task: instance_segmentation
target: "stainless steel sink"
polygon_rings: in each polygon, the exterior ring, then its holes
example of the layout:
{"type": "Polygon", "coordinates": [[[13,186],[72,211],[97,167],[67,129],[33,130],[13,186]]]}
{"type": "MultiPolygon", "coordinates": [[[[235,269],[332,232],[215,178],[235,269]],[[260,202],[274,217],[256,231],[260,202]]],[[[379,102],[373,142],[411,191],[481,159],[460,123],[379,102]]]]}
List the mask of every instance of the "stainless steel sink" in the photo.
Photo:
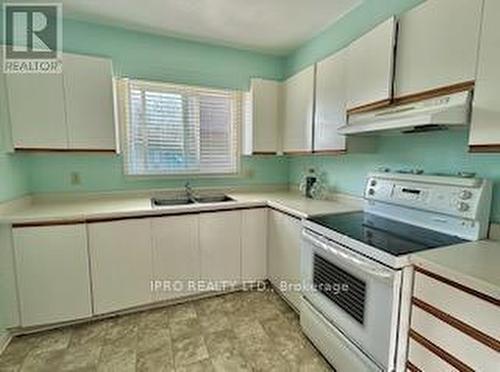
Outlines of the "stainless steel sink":
{"type": "Polygon", "coordinates": [[[230,202],[235,200],[226,195],[211,195],[209,196],[204,196],[196,197],[196,202],[201,203],[211,203],[230,202]]]}
{"type": "Polygon", "coordinates": [[[153,207],[175,206],[177,206],[193,204],[196,202],[194,200],[187,198],[172,198],[168,199],[162,198],[152,198],[151,201],[153,207]]]}
{"type": "Polygon", "coordinates": [[[197,203],[213,203],[230,202],[235,200],[226,195],[207,195],[203,196],[188,198],[189,197],[169,198],[152,198],[151,201],[153,207],[163,207],[174,206],[191,205],[197,203]]]}

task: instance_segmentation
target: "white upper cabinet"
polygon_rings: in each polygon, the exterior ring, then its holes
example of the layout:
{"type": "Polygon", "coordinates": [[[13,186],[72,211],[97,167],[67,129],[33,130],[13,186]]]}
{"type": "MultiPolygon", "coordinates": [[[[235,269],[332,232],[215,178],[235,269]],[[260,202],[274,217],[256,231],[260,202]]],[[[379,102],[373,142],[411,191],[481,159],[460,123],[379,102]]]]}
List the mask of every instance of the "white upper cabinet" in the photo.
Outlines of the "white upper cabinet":
{"type": "Polygon", "coordinates": [[[281,83],[277,81],[260,79],[251,79],[251,89],[246,102],[246,113],[243,144],[243,152],[246,155],[261,154],[276,154],[279,150],[279,115],[280,107],[281,83]]]}
{"type": "Polygon", "coordinates": [[[68,147],[62,74],[6,74],[6,78],[13,147],[19,149],[27,148],[32,149],[67,149],[68,147]]]}
{"type": "Polygon", "coordinates": [[[283,87],[283,151],[287,153],[312,152],[312,135],[314,96],[315,66],[310,66],[285,81],[283,87]]]}
{"type": "Polygon", "coordinates": [[[483,0],[428,0],[402,15],[399,20],[398,42],[395,85],[395,96],[399,97],[423,92],[456,84],[475,80],[477,53],[479,40],[482,4],[483,0]]]}
{"type": "Polygon", "coordinates": [[[345,136],[339,135],[336,129],[346,124],[346,102],[345,79],[345,71],[346,53],[344,49],[316,64],[316,105],[314,125],[314,151],[342,151],[346,150],[346,140],[345,136]]]}
{"type": "Polygon", "coordinates": [[[347,108],[348,110],[368,105],[389,103],[392,97],[393,66],[395,35],[395,20],[393,16],[391,18],[379,25],[350,44],[347,49],[347,108]]]}
{"type": "Polygon", "coordinates": [[[32,227],[13,228],[13,234],[14,248],[21,320],[21,326],[26,327],[61,322],[90,317],[92,313],[92,307],[86,231],[84,224],[32,227]]]}
{"type": "Polygon", "coordinates": [[[111,60],[79,55],[63,54],[62,74],[6,74],[6,80],[13,148],[18,149],[51,149],[74,150],[116,150],[113,89],[111,60]]]}
{"type": "Polygon", "coordinates": [[[477,77],[474,96],[470,140],[470,146],[479,146],[472,150],[491,151],[500,151],[500,95],[498,91],[500,84],[500,33],[498,25],[500,17],[500,1],[496,0],[485,0],[484,14],[483,18],[479,56],[477,77]]]}
{"type": "Polygon", "coordinates": [[[64,54],[63,61],[64,90],[66,103],[66,114],[68,130],[68,147],[72,149],[114,150],[116,146],[115,139],[115,131],[113,105],[114,104],[111,60],[87,56],[64,54]]]}

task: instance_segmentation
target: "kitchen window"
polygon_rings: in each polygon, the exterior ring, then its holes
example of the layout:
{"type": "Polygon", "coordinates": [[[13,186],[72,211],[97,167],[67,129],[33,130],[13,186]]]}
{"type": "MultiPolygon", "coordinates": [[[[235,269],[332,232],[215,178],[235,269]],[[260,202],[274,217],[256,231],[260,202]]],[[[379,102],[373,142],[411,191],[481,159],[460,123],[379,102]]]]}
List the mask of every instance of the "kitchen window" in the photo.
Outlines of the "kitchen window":
{"type": "Polygon", "coordinates": [[[118,87],[123,133],[125,172],[129,175],[145,176],[166,175],[223,175],[236,174],[239,169],[239,130],[242,117],[242,93],[237,91],[206,88],[166,83],[121,79],[118,83],[118,87]]]}

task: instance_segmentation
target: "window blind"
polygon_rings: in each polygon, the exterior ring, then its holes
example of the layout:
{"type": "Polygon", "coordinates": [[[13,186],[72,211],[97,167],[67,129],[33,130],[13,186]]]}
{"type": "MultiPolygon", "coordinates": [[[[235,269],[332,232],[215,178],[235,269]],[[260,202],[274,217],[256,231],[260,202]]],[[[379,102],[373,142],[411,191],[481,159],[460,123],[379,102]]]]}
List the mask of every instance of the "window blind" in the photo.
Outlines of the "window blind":
{"type": "Polygon", "coordinates": [[[233,174],[238,172],[239,164],[239,130],[242,119],[242,93],[237,91],[223,90],[166,83],[161,83],[122,79],[117,83],[120,103],[120,116],[124,128],[123,135],[126,175],[188,175],[195,174],[204,175],[233,174]]]}

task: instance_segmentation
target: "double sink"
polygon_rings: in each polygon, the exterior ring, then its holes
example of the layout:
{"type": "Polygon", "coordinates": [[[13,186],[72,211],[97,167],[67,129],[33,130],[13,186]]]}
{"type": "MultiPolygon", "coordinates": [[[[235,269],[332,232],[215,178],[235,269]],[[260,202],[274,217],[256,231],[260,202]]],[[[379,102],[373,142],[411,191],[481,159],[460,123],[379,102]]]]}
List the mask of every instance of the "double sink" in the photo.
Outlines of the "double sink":
{"type": "Polygon", "coordinates": [[[153,207],[158,207],[177,206],[194,204],[201,203],[216,203],[231,202],[235,200],[230,197],[226,195],[210,195],[208,196],[199,196],[171,198],[152,198],[151,201],[153,207]]]}

